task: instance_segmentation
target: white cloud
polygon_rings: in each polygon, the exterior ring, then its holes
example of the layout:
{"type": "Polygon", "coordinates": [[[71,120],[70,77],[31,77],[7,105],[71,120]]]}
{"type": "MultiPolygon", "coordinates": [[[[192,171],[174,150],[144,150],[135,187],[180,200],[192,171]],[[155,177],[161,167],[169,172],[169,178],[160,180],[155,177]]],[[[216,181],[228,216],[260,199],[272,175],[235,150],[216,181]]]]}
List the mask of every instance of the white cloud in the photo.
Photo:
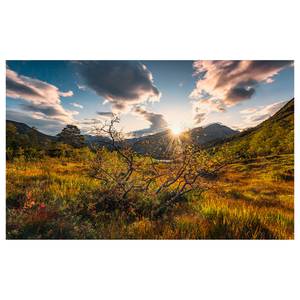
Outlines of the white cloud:
{"type": "Polygon", "coordinates": [[[288,101],[280,101],[282,102],[277,102],[269,105],[263,106],[261,106],[257,108],[253,108],[251,111],[249,108],[247,113],[244,109],[244,114],[243,119],[245,123],[245,127],[251,127],[255,126],[274,115],[277,111],[281,109],[287,102],[288,101]]]}
{"type": "Polygon", "coordinates": [[[75,102],[71,102],[73,103],[70,103],[71,105],[77,108],[83,109],[84,108],[83,105],[80,104],[75,102]]]}
{"type": "Polygon", "coordinates": [[[81,90],[85,91],[86,90],[86,86],[78,84],[77,85],[78,89],[81,90]]]}
{"type": "Polygon", "coordinates": [[[240,111],[241,114],[250,114],[255,112],[259,109],[252,107],[254,108],[250,108],[246,109],[240,111]]]}

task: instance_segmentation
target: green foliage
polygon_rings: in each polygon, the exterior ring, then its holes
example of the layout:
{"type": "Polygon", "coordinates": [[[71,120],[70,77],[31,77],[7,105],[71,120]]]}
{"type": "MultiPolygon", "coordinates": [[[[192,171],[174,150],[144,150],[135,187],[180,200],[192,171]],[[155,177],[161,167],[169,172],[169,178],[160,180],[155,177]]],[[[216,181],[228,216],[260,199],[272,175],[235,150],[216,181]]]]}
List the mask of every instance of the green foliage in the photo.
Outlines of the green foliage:
{"type": "Polygon", "coordinates": [[[283,108],[272,117],[258,126],[248,130],[233,138],[229,141],[216,147],[217,148],[210,151],[217,152],[224,153],[224,151],[230,151],[237,158],[248,159],[263,156],[294,153],[294,100],[289,101],[283,108]]]}
{"type": "Polygon", "coordinates": [[[41,142],[38,136],[38,132],[34,127],[26,133],[20,133],[14,124],[8,122],[6,129],[6,156],[8,161],[37,161],[42,159],[47,156],[79,161],[90,160],[93,156],[93,154],[88,147],[83,147],[82,143],[83,139],[78,128],[70,125],[66,127],[69,130],[65,130],[60,139],[64,139],[63,137],[67,136],[66,139],[68,143],[53,141],[41,142]]]}
{"type": "Polygon", "coordinates": [[[72,146],[76,148],[79,148],[83,146],[84,144],[84,136],[81,135],[78,127],[74,125],[68,125],[56,136],[58,137],[58,141],[72,146]]]}
{"type": "Polygon", "coordinates": [[[16,127],[13,123],[8,123],[6,129],[6,154],[7,160],[11,161],[15,158],[22,160],[34,160],[43,158],[45,154],[45,146],[38,143],[37,132],[34,128],[27,134],[18,132],[16,127]]]}

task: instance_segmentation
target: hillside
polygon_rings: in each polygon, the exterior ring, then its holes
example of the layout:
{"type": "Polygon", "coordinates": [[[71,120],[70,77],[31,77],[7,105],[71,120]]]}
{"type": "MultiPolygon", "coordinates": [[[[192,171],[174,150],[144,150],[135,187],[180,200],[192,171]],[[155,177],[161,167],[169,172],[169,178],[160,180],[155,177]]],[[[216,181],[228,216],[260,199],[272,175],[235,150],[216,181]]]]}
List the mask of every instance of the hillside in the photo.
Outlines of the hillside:
{"type": "Polygon", "coordinates": [[[221,142],[218,142],[213,145],[218,149],[222,149],[226,147],[241,157],[247,157],[271,155],[284,154],[292,154],[294,151],[294,99],[292,99],[276,113],[271,117],[257,126],[226,139],[221,142]]]}
{"type": "Polygon", "coordinates": [[[12,149],[16,149],[14,151],[19,148],[30,148],[44,149],[48,148],[50,143],[56,141],[57,139],[56,137],[44,134],[38,131],[38,130],[23,123],[18,122],[10,120],[6,120],[6,147],[10,150],[6,152],[12,151],[12,149]]]}
{"type": "Polygon", "coordinates": [[[17,132],[17,134],[22,135],[26,134],[27,135],[36,134],[37,138],[38,138],[39,142],[43,143],[44,142],[56,140],[56,137],[54,136],[47,135],[38,131],[38,130],[27,125],[26,124],[10,120],[6,120],[6,126],[12,125],[16,128],[17,132]]]}

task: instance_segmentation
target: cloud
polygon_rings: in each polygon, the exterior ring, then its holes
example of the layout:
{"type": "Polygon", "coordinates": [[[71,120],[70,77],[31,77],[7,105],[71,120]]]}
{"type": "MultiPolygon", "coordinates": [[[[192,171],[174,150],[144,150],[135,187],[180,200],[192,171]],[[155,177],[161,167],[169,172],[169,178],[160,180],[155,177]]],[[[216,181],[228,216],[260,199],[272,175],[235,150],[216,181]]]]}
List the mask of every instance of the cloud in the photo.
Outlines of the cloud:
{"type": "Polygon", "coordinates": [[[89,134],[93,134],[97,133],[97,127],[99,127],[99,125],[103,125],[107,119],[111,118],[115,115],[111,112],[97,112],[98,117],[92,118],[84,118],[82,121],[78,121],[77,124],[81,129],[82,131],[87,133],[89,134]]]}
{"type": "Polygon", "coordinates": [[[111,103],[113,112],[119,112],[128,110],[130,106],[143,103],[147,101],[159,101],[161,94],[154,84],[151,72],[141,63],[133,61],[78,61],[76,63],[78,71],[83,81],[84,85],[95,91],[100,96],[104,98],[107,102],[111,103]]]}
{"type": "Polygon", "coordinates": [[[62,123],[71,123],[74,121],[73,117],[77,112],[65,110],[61,104],[60,97],[69,97],[73,95],[73,91],[62,92],[55,86],[37,79],[21,75],[20,75],[14,71],[7,68],[6,73],[6,96],[15,99],[19,99],[24,102],[20,106],[23,110],[37,113],[45,119],[50,119],[62,123]]]}
{"type": "Polygon", "coordinates": [[[86,90],[86,86],[78,84],[77,85],[78,89],[81,90],[85,91],[86,90]]]}
{"type": "Polygon", "coordinates": [[[64,126],[65,125],[55,120],[45,117],[42,113],[36,112],[32,112],[24,111],[24,112],[12,109],[8,109],[6,112],[6,119],[9,120],[17,121],[32,126],[36,127],[38,130],[44,133],[51,135],[55,135],[63,129],[64,126]]]}
{"type": "Polygon", "coordinates": [[[77,122],[76,124],[81,130],[81,132],[88,134],[95,135],[99,135],[99,129],[106,123],[107,119],[110,116],[104,115],[100,115],[99,117],[91,118],[85,118],[82,120],[77,122]]]}
{"type": "Polygon", "coordinates": [[[75,102],[70,103],[72,106],[82,109],[84,108],[83,105],[80,104],[75,102]]]}
{"type": "MultiPolygon", "coordinates": [[[[189,96],[198,104],[194,106],[203,110],[198,112],[207,114],[212,111],[225,111],[227,107],[233,106],[242,101],[249,99],[255,94],[257,86],[262,83],[269,84],[274,81],[274,77],[282,70],[293,65],[292,61],[276,61],[196,61],[193,66],[195,71],[194,75],[198,77],[195,88],[189,96]]],[[[197,114],[195,114],[195,119],[197,119],[197,114]]]]}
{"type": "Polygon", "coordinates": [[[69,92],[59,92],[59,96],[66,97],[70,97],[74,95],[72,91],[67,91],[69,92]]]}
{"type": "Polygon", "coordinates": [[[135,130],[132,134],[137,137],[149,134],[153,134],[161,131],[167,128],[168,124],[162,114],[155,113],[147,111],[143,108],[139,106],[138,106],[133,109],[133,113],[140,116],[144,119],[150,123],[150,126],[151,127],[136,131],[135,130]]]}
{"type": "Polygon", "coordinates": [[[241,114],[250,114],[255,112],[259,109],[252,107],[254,108],[250,108],[246,109],[240,111],[241,114]]]}
{"type": "Polygon", "coordinates": [[[97,116],[98,115],[102,117],[110,118],[114,116],[115,115],[111,112],[97,112],[97,116]]]}
{"type": "Polygon", "coordinates": [[[192,104],[192,108],[194,116],[194,122],[195,124],[199,124],[203,122],[206,118],[208,114],[212,111],[224,112],[226,111],[225,107],[219,100],[215,99],[206,98],[205,100],[204,98],[200,101],[193,101],[192,104]]]}
{"type": "Polygon", "coordinates": [[[247,127],[250,127],[255,126],[261,122],[271,117],[272,116],[285,105],[288,101],[280,101],[282,102],[277,102],[269,105],[263,106],[257,107],[259,108],[254,108],[242,111],[240,112],[245,115],[243,118],[247,127]]]}
{"type": "Polygon", "coordinates": [[[102,124],[103,122],[103,120],[95,118],[85,118],[84,120],[80,122],[80,124],[87,125],[91,125],[102,124]]]}
{"type": "MultiPolygon", "coordinates": [[[[51,117],[56,120],[60,121],[64,121],[66,120],[65,116],[65,112],[63,108],[59,106],[55,106],[43,105],[39,106],[35,104],[20,104],[20,106],[19,107],[24,110],[32,112],[39,112],[46,115],[47,117],[51,117]]],[[[72,112],[72,115],[77,114],[74,112],[72,112]]]]}
{"type": "Polygon", "coordinates": [[[203,122],[206,118],[206,113],[198,113],[194,116],[194,120],[196,124],[199,124],[203,122]]]}

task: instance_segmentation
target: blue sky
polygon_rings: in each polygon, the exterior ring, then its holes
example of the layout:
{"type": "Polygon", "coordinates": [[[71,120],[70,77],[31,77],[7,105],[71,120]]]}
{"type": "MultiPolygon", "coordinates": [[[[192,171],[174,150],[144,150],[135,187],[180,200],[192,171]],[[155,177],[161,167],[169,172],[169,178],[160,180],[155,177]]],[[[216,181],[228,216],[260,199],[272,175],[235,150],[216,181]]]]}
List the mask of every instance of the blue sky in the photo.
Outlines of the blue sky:
{"type": "Polygon", "coordinates": [[[6,104],[7,118],[26,123],[48,134],[57,134],[68,123],[74,123],[84,132],[88,132],[92,123],[104,121],[108,117],[97,113],[112,112],[119,114],[121,119],[120,127],[126,132],[154,133],[168,127],[192,128],[215,122],[219,122],[231,127],[240,129],[253,126],[270,116],[288,100],[294,97],[294,68],[292,63],[287,61],[129,61],[88,61],[83,62],[61,61],[7,61],[7,95],[6,104]],[[210,97],[203,96],[206,92],[210,97]]]}

